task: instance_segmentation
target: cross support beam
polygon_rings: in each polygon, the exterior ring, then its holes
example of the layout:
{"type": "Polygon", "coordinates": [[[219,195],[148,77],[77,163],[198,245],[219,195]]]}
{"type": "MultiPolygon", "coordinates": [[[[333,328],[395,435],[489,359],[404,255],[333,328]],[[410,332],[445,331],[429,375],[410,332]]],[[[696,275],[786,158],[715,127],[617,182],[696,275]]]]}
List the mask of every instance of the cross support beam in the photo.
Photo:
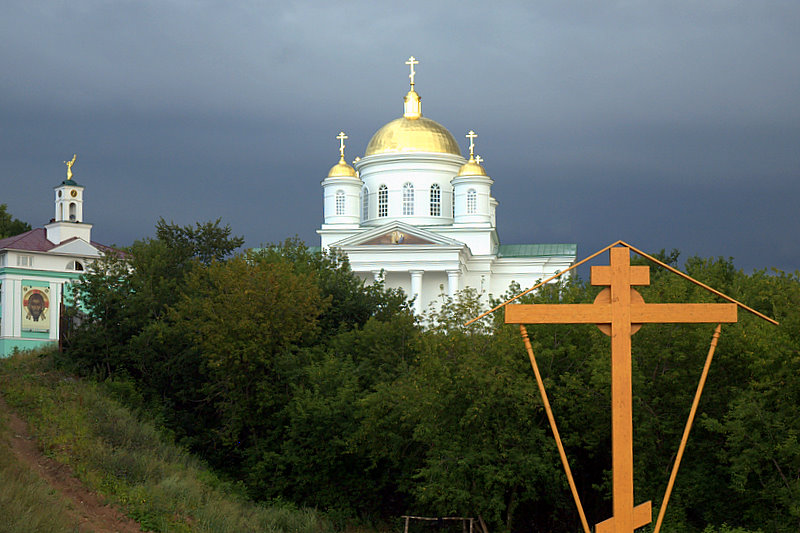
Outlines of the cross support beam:
{"type": "MultiPolygon", "coordinates": [[[[596,324],[611,323],[611,304],[604,305],[570,304],[541,304],[529,305],[513,304],[506,307],[505,322],[511,324],[596,324]]],[[[737,304],[630,304],[630,318],[632,324],[655,323],[724,323],[735,322],[737,317],[737,304]]]]}

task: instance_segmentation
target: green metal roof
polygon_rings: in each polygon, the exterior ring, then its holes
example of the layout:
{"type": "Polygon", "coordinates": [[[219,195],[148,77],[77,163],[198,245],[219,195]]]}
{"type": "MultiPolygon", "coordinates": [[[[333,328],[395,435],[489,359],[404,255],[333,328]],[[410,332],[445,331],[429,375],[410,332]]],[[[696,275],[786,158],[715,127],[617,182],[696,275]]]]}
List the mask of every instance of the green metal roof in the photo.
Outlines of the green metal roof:
{"type": "Polygon", "coordinates": [[[577,252],[577,244],[507,244],[498,246],[497,257],[530,257],[553,256],[559,256],[568,255],[575,256],[577,252]]]}
{"type": "MultiPolygon", "coordinates": [[[[323,250],[321,246],[307,246],[306,248],[308,252],[312,254],[315,253],[319,253],[323,250]]],[[[269,248],[256,247],[255,247],[248,249],[251,251],[257,253],[259,253],[269,248]]]]}

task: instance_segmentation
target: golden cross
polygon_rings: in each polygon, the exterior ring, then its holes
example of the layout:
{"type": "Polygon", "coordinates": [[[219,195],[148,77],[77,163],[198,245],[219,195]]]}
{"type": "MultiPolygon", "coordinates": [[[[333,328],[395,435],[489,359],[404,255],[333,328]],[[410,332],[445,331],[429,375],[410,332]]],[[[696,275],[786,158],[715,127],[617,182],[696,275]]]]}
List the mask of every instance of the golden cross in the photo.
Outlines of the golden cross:
{"type": "Polygon", "coordinates": [[[404,63],[410,66],[410,76],[409,74],[411,88],[413,89],[415,84],[414,78],[415,76],[415,71],[414,66],[420,63],[412,56],[404,63]]]}
{"type": "Polygon", "coordinates": [[[470,141],[469,147],[470,155],[470,159],[473,159],[474,151],[474,140],[478,135],[472,130],[471,129],[465,137],[469,139],[470,141]]]}
{"type": "Polygon", "coordinates": [[[514,324],[575,323],[597,324],[603,332],[611,336],[612,483],[613,517],[596,524],[596,533],[630,533],[652,521],[651,501],[634,506],[633,485],[633,454],[631,336],[645,323],[728,323],[737,321],[737,305],[733,303],[721,304],[646,304],[633,286],[649,285],[649,268],[645,266],[631,266],[629,248],[620,246],[610,247],[610,265],[591,267],[591,285],[606,286],[592,304],[558,304],[510,305],[506,307],[505,322],[514,324]]]}
{"type": "Polygon", "coordinates": [[[480,155],[476,155],[475,157],[475,161],[478,165],[482,165],[481,164],[484,160],[480,155]]]}
{"type": "Polygon", "coordinates": [[[340,131],[336,138],[340,141],[340,145],[339,149],[341,158],[343,159],[344,157],[344,151],[345,145],[344,140],[350,138],[342,131],[340,131]]]}

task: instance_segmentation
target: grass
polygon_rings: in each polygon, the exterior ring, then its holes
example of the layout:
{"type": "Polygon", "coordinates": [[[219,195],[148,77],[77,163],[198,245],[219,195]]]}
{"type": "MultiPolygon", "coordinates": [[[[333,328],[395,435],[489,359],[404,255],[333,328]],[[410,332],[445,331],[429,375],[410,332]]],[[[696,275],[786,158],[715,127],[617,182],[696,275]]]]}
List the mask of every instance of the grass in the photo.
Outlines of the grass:
{"type": "Polygon", "coordinates": [[[6,417],[0,412],[0,514],[3,518],[0,524],[0,530],[7,533],[61,533],[77,531],[78,521],[70,517],[67,511],[67,504],[58,497],[47,484],[26,466],[17,461],[8,442],[11,436],[6,417]],[[47,508],[47,513],[41,510],[47,508]]]}
{"type": "MultiPolygon", "coordinates": [[[[0,388],[6,400],[30,425],[45,453],[60,462],[70,465],[84,484],[118,506],[126,514],[140,523],[145,530],[164,532],[223,532],[325,533],[333,531],[331,523],[315,510],[256,504],[242,497],[234,486],[224,482],[189,454],[164,438],[150,422],[140,419],[108,395],[100,384],[81,380],[51,369],[49,357],[33,354],[20,354],[0,362],[0,388]]],[[[10,504],[0,495],[0,516],[10,516],[19,510],[5,505],[29,506],[36,515],[35,509],[51,508],[48,502],[57,498],[48,494],[46,485],[29,500],[22,500],[21,493],[29,481],[21,471],[19,488],[11,488],[10,504]]],[[[3,486],[12,477],[3,470],[3,486]]],[[[74,529],[43,529],[35,531],[70,531],[74,529]]]]}

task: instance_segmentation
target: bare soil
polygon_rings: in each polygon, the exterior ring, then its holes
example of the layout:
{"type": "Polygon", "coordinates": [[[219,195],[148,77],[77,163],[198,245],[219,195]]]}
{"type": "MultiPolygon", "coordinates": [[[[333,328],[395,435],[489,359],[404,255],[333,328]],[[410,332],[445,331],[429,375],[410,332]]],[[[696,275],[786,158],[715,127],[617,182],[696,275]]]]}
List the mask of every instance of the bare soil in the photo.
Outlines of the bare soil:
{"type": "Polygon", "coordinates": [[[141,531],[140,525],[123,514],[113,506],[104,503],[99,495],[85,487],[74,475],[70,467],[43,455],[29,429],[28,424],[14,413],[0,396],[0,409],[7,414],[11,449],[20,462],[27,466],[47,483],[59,494],[70,503],[68,511],[80,525],[79,531],[97,533],[137,533],[141,531]]]}

